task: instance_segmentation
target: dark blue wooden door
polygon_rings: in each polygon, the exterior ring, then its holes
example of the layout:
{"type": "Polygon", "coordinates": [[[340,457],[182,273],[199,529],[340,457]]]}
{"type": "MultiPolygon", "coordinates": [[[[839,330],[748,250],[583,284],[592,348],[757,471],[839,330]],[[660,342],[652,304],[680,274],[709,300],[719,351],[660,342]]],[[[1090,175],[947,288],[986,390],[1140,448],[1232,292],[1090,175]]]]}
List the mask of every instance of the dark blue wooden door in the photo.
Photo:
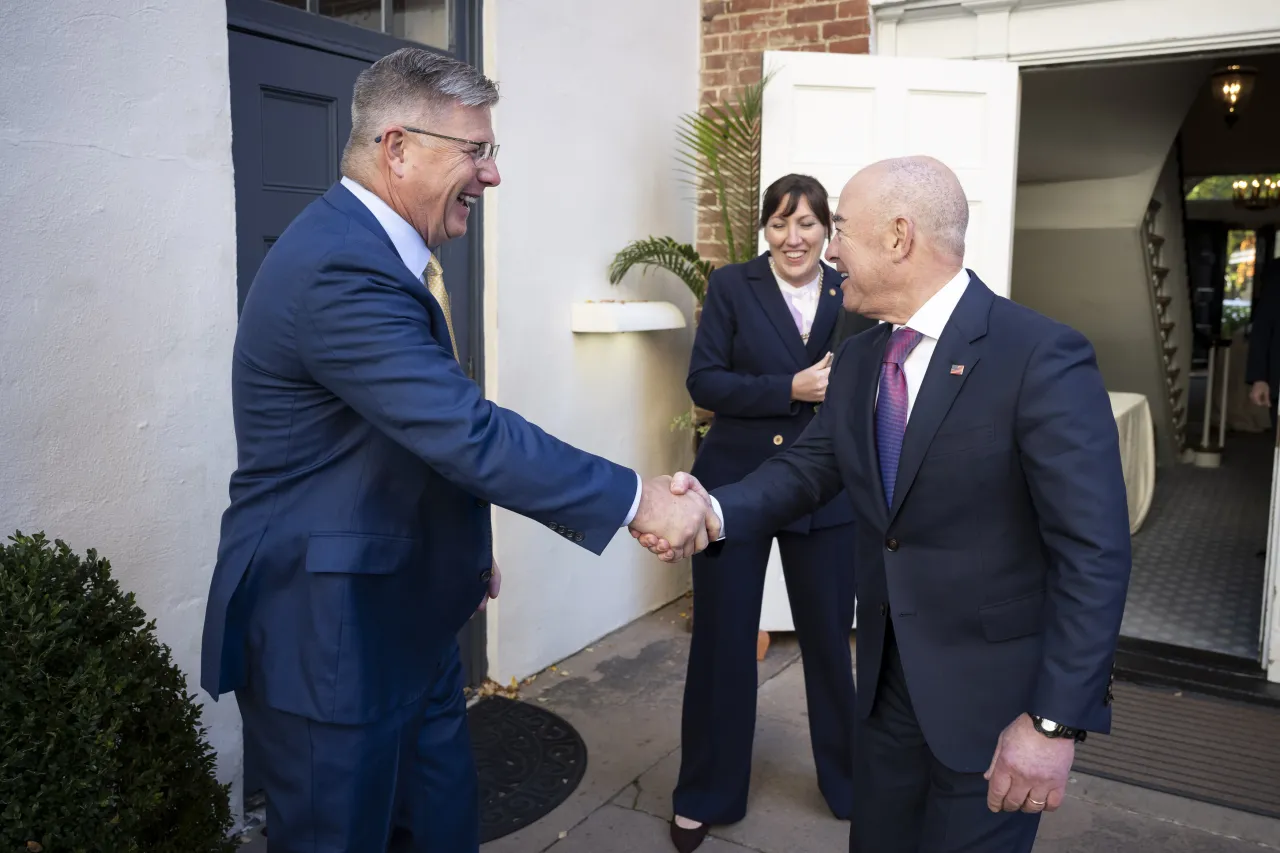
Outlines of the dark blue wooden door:
{"type": "Polygon", "coordinates": [[[350,102],[355,77],[370,63],[256,35],[230,31],[229,41],[236,206],[238,302],[240,306],[261,262],[276,239],[310,202],[323,194],[339,177],[340,156],[351,129],[350,102]]]}
{"type": "MultiPolygon", "coordinates": [[[[271,21],[317,32],[313,43],[307,43],[292,30],[255,32],[246,27],[230,29],[229,41],[233,154],[237,228],[237,277],[238,307],[272,243],[302,210],[340,178],[340,156],[351,131],[350,111],[352,91],[357,75],[376,58],[410,43],[271,3],[261,3],[271,21]],[[346,34],[357,43],[344,48],[333,39],[346,34]]],[[[440,247],[438,252],[445,274],[460,357],[469,374],[477,376],[477,326],[473,321],[473,296],[478,290],[478,263],[472,244],[483,211],[478,207],[472,212],[469,235],[440,247]]]]}

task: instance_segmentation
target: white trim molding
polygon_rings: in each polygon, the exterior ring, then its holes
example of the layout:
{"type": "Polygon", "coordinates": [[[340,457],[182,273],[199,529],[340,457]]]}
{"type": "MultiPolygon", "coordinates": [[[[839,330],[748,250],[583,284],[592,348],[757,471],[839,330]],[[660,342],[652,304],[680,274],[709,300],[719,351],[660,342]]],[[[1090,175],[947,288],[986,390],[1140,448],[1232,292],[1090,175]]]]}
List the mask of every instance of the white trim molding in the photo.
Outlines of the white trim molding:
{"type": "Polygon", "coordinates": [[[966,59],[1002,59],[1026,66],[1127,59],[1190,53],[1251,50],[1280,44],[1280,3],[1275,0],[1234,0],[1226,5],[1198,0],[869,0],[876,51],[882,55],[966,59]]]}

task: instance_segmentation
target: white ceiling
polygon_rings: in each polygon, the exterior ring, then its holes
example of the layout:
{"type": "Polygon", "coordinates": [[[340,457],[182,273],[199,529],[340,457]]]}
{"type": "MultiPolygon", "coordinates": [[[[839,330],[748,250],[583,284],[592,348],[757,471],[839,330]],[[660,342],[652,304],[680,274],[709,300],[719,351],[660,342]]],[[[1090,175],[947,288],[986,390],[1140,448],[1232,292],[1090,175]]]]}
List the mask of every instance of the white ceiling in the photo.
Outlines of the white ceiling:
{"type": "Polygon", "coordinates": [[[1018,175],[1020,183],[1054,182],[1112,178],[1133,175],[1161,166],[1189,109],[1213,68],[1208,59],[1143,64],[1098,66],[1023,72],[1018,175]]]}

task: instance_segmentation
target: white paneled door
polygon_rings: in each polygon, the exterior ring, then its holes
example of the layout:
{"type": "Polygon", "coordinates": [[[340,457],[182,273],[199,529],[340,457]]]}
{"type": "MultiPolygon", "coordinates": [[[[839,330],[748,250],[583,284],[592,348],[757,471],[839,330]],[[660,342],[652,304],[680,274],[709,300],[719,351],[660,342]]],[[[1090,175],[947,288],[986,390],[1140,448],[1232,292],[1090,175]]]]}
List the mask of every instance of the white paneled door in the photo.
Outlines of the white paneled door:
{"type": "MultiPolygon", "coordinates": [[[[762,188],[781,176],[792,172],[813,175],[825,185],[833,206],[846,181],[860,169],[876,161],[897,156],[928,155],[943,161],[957,173],[966,191],[971,212],[965,261],[996,293],[1007,297],[1010,291],[1019,103],[1018,67],[1005,62],[924,59],[797,52],[765,52],[764,67],[774,75],[764,93],[761,154],[762,188]]],[[[792,631],[793,625],[776,542],[769,563],[760,628],[766,631],[792,631]]]]}
{"type": "Polygon", "coordinates": [[[762,133],[762,187],[791,171],[815,176],[828,189],[833,205],[846,181],[859,169],[884,158],[926,154],[943,161],[957,173],[969,199],[971,210],[966,261],[996,293],[1008,296],[1011,265],[1019,103],[1019,79],[1017,66],[998,61],[942,60],[798,52],[765,52],[764,66],[775,73],[764,94],[762,133]]]}

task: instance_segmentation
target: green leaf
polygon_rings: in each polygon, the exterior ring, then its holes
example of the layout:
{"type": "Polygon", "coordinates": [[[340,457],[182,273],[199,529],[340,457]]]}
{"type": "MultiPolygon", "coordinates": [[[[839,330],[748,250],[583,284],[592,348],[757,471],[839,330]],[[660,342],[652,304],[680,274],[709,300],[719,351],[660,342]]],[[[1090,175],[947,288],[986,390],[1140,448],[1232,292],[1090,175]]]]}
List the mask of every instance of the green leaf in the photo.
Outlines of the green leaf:
{"type": "Polygon", "coordinates": [[[705,297],[707,281],[714,266],[702,259],[693,246],[679,243],[669,237],[651,237],[630,244],[615,256],[609,271],[610,284],[618,284],[631,268],[637,266],[648,268],[657,267],[675,275],[682,280],[700,304],[705,297]]]}

